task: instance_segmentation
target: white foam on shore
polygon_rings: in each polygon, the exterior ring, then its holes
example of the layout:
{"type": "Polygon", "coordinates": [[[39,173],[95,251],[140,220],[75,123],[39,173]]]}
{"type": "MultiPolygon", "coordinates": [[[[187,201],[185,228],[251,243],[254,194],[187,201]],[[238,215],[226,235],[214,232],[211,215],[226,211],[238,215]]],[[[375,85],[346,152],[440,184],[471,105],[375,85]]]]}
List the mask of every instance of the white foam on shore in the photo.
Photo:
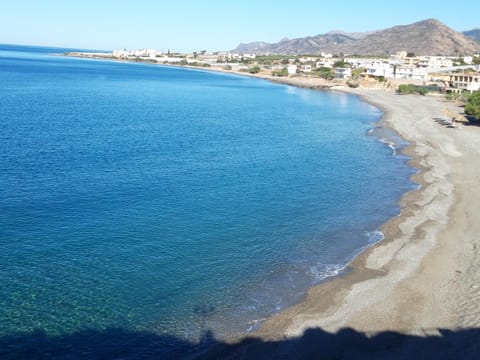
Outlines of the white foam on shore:
{"type": "Polygon", "coordinates": [[[387,145],[392,151],[392,153],[394,156],[397,155],[397,151],[396,144],[393,142],[389,140],[382,138],[381,137],[380,142],[387,144],[387,145]]]}
{"type": "Polygon", "coordinates": [[[315,282],[319,282],[327,278],[338,275],[348,266],[348,263],[344,264],[324,264],[314,265],[310,266],[309,271],[309,275],[313,278],[315,282]]]}
{"type": "Polygon", "coordinates": [[[385,238],[384,234],[379,230],[375,230],[373,231],[367,231],[363,234],[367,237],[367,245],[360,248],[356,251],[350,256],[346,258],[344,263],[338,264],[322,264],[314,265],[310,266],[308,273],[312,276],[315,282],[318,283],[330,277],[336,276],[340,274],[345,271],[355,258],[365,251],[369,247],[373,246],[381,241],[385,238]]]}

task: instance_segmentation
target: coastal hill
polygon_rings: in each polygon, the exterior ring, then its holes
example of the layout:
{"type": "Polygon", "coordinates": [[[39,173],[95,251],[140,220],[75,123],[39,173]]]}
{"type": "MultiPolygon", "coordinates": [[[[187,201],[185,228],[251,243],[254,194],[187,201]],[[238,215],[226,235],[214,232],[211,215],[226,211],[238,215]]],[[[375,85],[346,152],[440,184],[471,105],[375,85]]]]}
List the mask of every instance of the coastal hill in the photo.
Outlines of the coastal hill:
{"type": "Polygon", "coordinates": [[[450,28],[436,19],[429,19],[407,25],[401,25],[382,30],[364,33],[349,33],[336,31],[314,36],[292,39],[284,39],[277,43],[254,42],[240,45],[231,52],[240,53],[273,54],[289,54],[293,55],[308,54],[332,53],[336,54],[389,55],[401,51],[411,52],[420,55],[469,55],[480,51],[480,44],[461,33],[450,28]]]}

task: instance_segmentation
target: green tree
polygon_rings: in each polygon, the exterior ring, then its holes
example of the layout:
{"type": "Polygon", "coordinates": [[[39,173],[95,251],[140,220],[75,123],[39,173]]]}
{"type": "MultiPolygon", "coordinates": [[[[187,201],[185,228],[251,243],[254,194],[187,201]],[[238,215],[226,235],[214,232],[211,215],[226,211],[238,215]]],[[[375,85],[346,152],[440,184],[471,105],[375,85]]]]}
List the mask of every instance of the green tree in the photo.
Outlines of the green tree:
{"type": "Polygon", "coordinates": [[[352,78],[356,79],[360,78],[360,75],[366,71],[364,68],[356,68],[358,69],[353,69],[352,72],[352,78]]]}
{"type": "Polygon", "coordinates": [[[278,76],[280,77],[284,76],[288,76],[288,72],[287,68],[283,68],[283,69],[275,71],[272,71],[272,75],[274,76],[278,76]]]}
{"type": "Polygon", "coordinates": [[[330,80],[334,78],[335,77],[335,73],[334,70],[328,67],[321,67],[319,68],[314,70],[314,73],[320,77],[326,79],[330,80]]]}
{"type": "Polygon", "coordinates": [[[480,91],[477,91],[472,94],[468,99],[465,108],[465,114],[472,116],[477,120],[480,120],[480,91]]]}
{"type": "Polygon", "coordinates": [[[256,74],[260,72],[261,70],[259,66],[255,66],[251,68],[247,71],[251,74],[256,74]]]}
{"type": "Polygon", "coordinates": [[[350,64],[343,61],[344,60],[338,60],[340,61],[336,61],[333,65],[333,67],[338,68],[346,68],[350,67],[350,64]]]}
{"type": "Polygon", "coordinates": [[[462,57],[458,57],[458,58],[453,60],[454,65],[457,66],[461,66],[466,65],[466,64],[463,58],[462,57]]]}
{"type": "Polygon", "coordinates": [[[403,94],[417,94],[424,95],[430,91],[425,87],[415,85],[411,84],[401,84],[403,85],[399,85],[398,92],[398,93],[403,94]]]}

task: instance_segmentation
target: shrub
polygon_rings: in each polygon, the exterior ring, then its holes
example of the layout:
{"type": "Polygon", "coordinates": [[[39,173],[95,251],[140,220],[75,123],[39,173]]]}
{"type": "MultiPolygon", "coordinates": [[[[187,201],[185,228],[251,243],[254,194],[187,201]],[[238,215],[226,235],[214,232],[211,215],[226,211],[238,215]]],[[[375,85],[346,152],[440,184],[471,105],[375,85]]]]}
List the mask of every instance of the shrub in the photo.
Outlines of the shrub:
{"type": "Polygon", "coordinates": [[[288,72],[287,68],[283,68],[283,69],[275,71],[272,71],[272,75],[274,76],[278,76],[280,77],[284,76],[288,76],[288,72]]]}
{"type": "Polygon", "coordinates": [[[259,73],[261,69],[260,68],[259,66],[255,66],[251,68],[247,71],[251,74],[255,74],[259,73]]]}
{"type": "Polygon", "coordinates": [[[429,89],[425,87],[415,85],[411,84],[408,84],[404,85],[399,85],[398,92],[398,93],[403,94],[415,94],[424,95],[428,93],[429,89]]]}
{"type": "Polygon", "coordinates": [[[472,116],[477,120],[480,120],[480,91],[478,91],[474,93],[468,98],[465,108],[465,114],[472,116]]]}
{"type": "Polygon", "coordinates": [[[335,78],[335,74],[334,70],[328,67],[321,67],[314,70],[315,75],[316,74],[320,77],[329,80],[335,78]]]}
{"type": "Polygon", "coordinates": [[[347,85],[351,88],[358,88],[359,86],[359,81],[353,79],[349,79],[347,82],[347,85]]]}
{"type": "Polygon", "coordinates": [[[350,67],[350,64],[341,60],[337,61],[333,64],[334,69],[335,68],[346,68],[350,67]]]}

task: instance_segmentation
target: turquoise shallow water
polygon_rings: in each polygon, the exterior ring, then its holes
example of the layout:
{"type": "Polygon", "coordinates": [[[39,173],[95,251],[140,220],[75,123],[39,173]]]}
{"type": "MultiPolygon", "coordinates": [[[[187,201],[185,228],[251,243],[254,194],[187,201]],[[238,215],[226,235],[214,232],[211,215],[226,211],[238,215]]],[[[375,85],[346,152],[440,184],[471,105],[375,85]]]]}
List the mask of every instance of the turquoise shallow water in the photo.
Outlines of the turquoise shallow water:
{"type": "Polygon", "coordinates": [[[407,159],[393,150],[403,145],[400,139],[374,123],[382,117],[380,111],[356,97],[340,93],[311,91],[237,76],[159,66],[77,59],[48,55],[54,50],[4,45],[0,47],[0,205],[0,335],[41,330],[49,334],[67,334],[84,329],[125,328],[194,339],[209,328],[218,336],[252,330],[268,315],[300,300],[309,286],[341,271],[360,250],[381,239],[380,226],[399,212],[398,202],[402,194],[414,187],[408,179],[414,170],[406,166],[407,159]]]}

